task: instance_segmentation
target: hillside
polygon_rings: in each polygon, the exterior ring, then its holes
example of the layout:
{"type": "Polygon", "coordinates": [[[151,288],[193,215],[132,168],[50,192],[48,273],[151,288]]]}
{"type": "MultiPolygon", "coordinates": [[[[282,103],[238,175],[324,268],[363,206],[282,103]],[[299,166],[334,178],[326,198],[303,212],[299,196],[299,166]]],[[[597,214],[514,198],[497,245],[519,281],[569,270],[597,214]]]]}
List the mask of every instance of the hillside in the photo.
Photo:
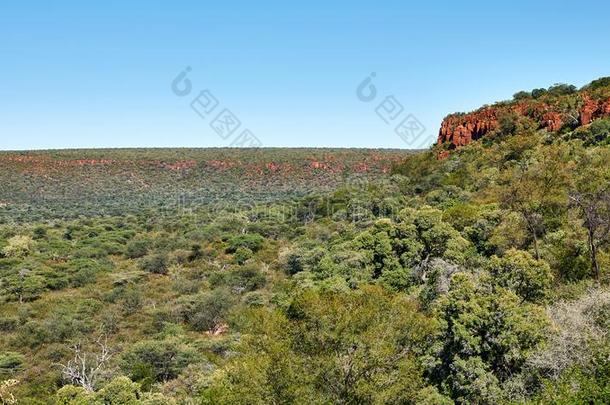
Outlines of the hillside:
{"type": "Polygon", "coordinates": [[[439,144],[426,151],[331,149],[191,150],[87,150],[0,153],[0,400],[9,403],[82,405],[121,404],[535,404],[610,403],[610,128],[604,106],[609,92],[606,78],[579,90],[566,86],[516,95],[517,99],[445,119],[439,144]],[[583,108],[584,96],[596,102],[596,108],[583,108]],[[549,123],[543,116],[553,113],[561,117],[549,123]]]}
{"type": "Polygon", "coordinates": [[[547,89],[536,89],[530,92],[522,91],[515,94],[512,101],[497,103],[469,113],[461,113],[449,115],[443,121],[439,132],[438,143],[451,150],[468,144],[475,140],[503,131],[517,120],[525,121],[527,125],[537,129],[544,129],[556,136],[563,136],[576,132],[575,136],[583,138],[590,137],[583,128],[590,125],[593,121],[603,118],[610,118],[610,78],[601,78],[578,90],[574,86],[562,84],[554,85],[547,89]]]}

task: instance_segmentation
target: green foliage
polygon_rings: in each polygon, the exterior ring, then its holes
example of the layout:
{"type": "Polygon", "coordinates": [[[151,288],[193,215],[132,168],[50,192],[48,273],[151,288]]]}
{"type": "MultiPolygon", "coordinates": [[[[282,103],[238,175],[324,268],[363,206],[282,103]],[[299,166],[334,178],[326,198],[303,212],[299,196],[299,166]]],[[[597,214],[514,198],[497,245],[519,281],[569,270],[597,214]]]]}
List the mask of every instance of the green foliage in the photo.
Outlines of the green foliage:
{"type": "Polygon", "coordinates": [[[240,265],[244,264],[247,260],[251,258],[253,254],[253,252],[250,248],[240,246],[235,250],[234,257],[234,262],[240,265]]]}
{"type": "Polygon", "coordinates": [[[136,405],[142,404],[139,400],[140,396],[139,385],[133,382],[128,377],[117,377],[104,386],[95,396],[97,401],[103,404],[113,404],[136,405]]]}
{"type": "Polygon", "coordinates": [[[58,405],[97,405],[94,393],[87,392],[84,388],[71,385],[66,385],[58,390],[55,396],[55,403],[58,405]]]}
{"type": "Polygon", "coordinates": [[[461,403],[479,403],[498,402],[500,393],[500,383],[508,379],[512,374],[521,370],[528,355],[543,341],[549,326],[542,308],[524,302],[512,292],[501,288],[490,290],[478,285],[472,277],[465,274],[457,274],[453,276],[448,294],[439,299],[433,311],[440,324],[440,333],[430,353],[429,373],[432,380],[436,382],[441,390],[461,403]]]}
{"type": "Polygon", "coordinates": [[[285,312],[261,310],[250,311],[244,321],[248,332],[240,346],[241,354],[222,371],[214,375],[213,383],[204,394],[205,403],[225,404],[278,403],[376,403],[410,403],[417,398],[438,399],[443,397],[426,387],[415,355],[424,348],[427,337],[434,329],[435,323],[418,314],[415,303],[403,297],[392,297],[379,288],[368,288],[347,294],[307,292],[294,298],[285,312]]]}
{"type": "MultiPolygon", "coordinates": [[[[553,105],[567,122],[578,114],[583,98],[567,85],[516,96],[526,116],[498,114],[499,126],[487,136],[438,160],[442,145],[416,155],[401,151],[251,150],[64,151],[0,155],[0,374],[22,382],[9,388],[24,403],[102,404],[257,403],[447,404],[455,403],[607,403],[608,348],[610,239],[606,233],[610,158],[605,118],[575,130],[570,124],[557,134],[538,129],[542,105],[553,105]],[[71,346],[101,334],[107,336],[113,354],[93,392],[64,384],[59,365],[71,359],[71,346]],[[108,155],[117,162],[71,170],[68,162],[83,156],[98,159],[108,155]],[[189,168],[165,167],[175,161],[193,158],[197,164],[189,168]],[[25,177],[20,170],[32,166],[45,176],[25,177]],[[45,204],[29,199],[37,189],[45,204]],[[60,159],[64,170],[53,170],[60,159]],[[122,181],[129,172],[129,186],[122,181]]],[[[610,93],[605,85],[596,85],[589,95],[596,101],[606,100],[610,93]]]]}
{"type": "Polygon", "coordinates": [[[555,84],[549,87],[548,90],[548,94],[552,96],[560,96],[567,95],[575,93],[577,89],[574,85],[570,85],[561,83],[557,84],[555,84]]]}
{"type": "Polygon", "coordinates": [[[519,91],[513,95],[513,100],[517,101],[522,100],[528,99],[532,98],[532,92],[524,91],[519,91]]]}
{"type": "Polygon", "coordinates": [[[265,239],[261,235],[255,234],[243,234],[245,235],[234,236],[228,241],[228,245],[226,249],[226,253],[236,253],[239,248],[246,249],[255,252],[261,249],[263,245],[265,239]]]}
{"type": "Polygon", "coordinates": [[[147,240],[143,239],[137,239],[129,242],[126,248],[126,254],[125,252],[126,257],[133,259],[144,257],[149,251],[151,243],[147,240]]]}
{"type": "Polygon", "coordinates": [[[223,285],[230,287],[231,291],[238,293],[249,292],[262,288],[266,282],[266,276],[259,270],[259,266],[255,264],[246,264],[248,265],[240,266],[228,272],[216,273],[210,278],[211,285],[215,287],[223,285]]]}
{"type": "Polygon", "coordinates": [[[135,344],[122,354],[121,361],[121,368],[136,381],[141,382],[145,387],[149,387],[153,382],[164,382],[176,378],[183,369],[187,367],[190,363],[200,360],[200,356],[194,348],[177,340],[148,340],[139,342],[135,344]]]}
{"type": "Polygon", "coordinates": [[[531,93],[533,98],[536,99],[537,99],[547,94],[547,90],[543,88],[536,88],[538,89],[533,89],[531,93]]]}
{"type": "Polygon", "coordinates": [[[161,394],[142,393],[140,385],[131,381],[130,379],[124,376],[120,376],[115,378],[106,384],[103,388],[96,392],[89,392],[82,388],[69,385],[63,387],[56,393],[55,404],[62,405],[163,405],[174,404],[175,402],[161,394]]]}
{"type": "Polygon", "coordinates": [[[515,250],[509,250],[501,259],[494,255],[489,264],[488,269],[493,279],[493,282],[500,286],[510,289],[523,299],[532,302],[539,302],[545,299],[551,287],[553,279],[549,265],[544,261],[534,259],[529,253],[515,250]]]}
{"type": "Polygon", "coordinates": [[[610,86],[610,77],[605,77],[597,79],[596,79],[586,86],[585,87],[586,89],[595,90],[603,88],[606,88],[610,86]]]}
{"type": "Polygon", "coordinates": [[[0,378],[6,379],[12,376],[21,370],[23,364],[25,359],[23,355],[19,353],[11,352],[0,352],[0,378]]]}
{"type": "Polygon", "coordinates": [[[154,274],[167,274],[168,270],[168,259],[167,255],[163,254],[155,254],[143,258],[139,266],[144,270],[154,274]]]}
{"type": "Polygon", "coordinates": [[[30,236],[26,236],[16,235],[9,239],[7,245],[2,250],[3,255],[7,257],[14,257],[21,258],[27,256],[31,251],[34,247],[34,240],[30,236]]]}
{"type": "Polygon", "coordinates": [[[222,289],[216,289],[209,293],[204,293],[183,298],[180,302],[180,312],[184,320],[190,325],[193,330],[200,331],[212,331],[218,327],[227,320],[228,313],[234,302],[234,300],[230,293],[222,289]]]}
{"type": "Polygon", "coordinates": [[[583,141],[584,146],[602,145],[606,145],[610,143],[610,118],[604,118],[593,121],[590,125],[586,126],[580,127],[566,136],[569,139],[577,139],[583,141]]]}
{"type": "Polygon", "coordinates": [[[558,381],[549,380],[545,381],[543,388],[535,400],[539,403],[548,404],[602,404],[610,402],[610,363],[608,360],[607,353],[602,352],[598,354],[590,368],[583,368],[575,367],[564,373],[558,381]]]}

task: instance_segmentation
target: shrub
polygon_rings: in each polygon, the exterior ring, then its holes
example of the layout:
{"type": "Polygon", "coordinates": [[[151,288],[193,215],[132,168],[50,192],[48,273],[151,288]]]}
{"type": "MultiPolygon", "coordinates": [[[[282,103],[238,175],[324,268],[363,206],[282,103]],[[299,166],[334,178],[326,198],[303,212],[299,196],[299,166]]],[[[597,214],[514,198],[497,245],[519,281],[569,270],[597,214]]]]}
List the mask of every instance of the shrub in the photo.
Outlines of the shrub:
{"type": "Polygon", "coordinates": [[[8,240],[8,245],[2,249],[2,253],[7,257],[24,257],[28,255],[34,247],[34,240],[30,236],[26,236],[16,235],[8,240]]]}
{"type": "Polygon", "coordinates": [[[232,307],[234,299],[226,290],[218,289],[208,293],[199,294],[182,301],[181,312],[186,322],[196,331],[209,331],[213,330],[221,324],[226,321],[226,317],[230,308],[232,307]]]}
{"type": "Polygon", "coordinates": [[[123,290],[121,296],[122,294],[122,307],[123,311],[126,315],[130,315],[136,313],[142,306],[142,294],[137,288],[133,287],[128,288],[123,290]]]}
{"type": "Polygon", "coordinates": [[[114,379],[104,386],[95,396],[97,401],[102,404],[140,405],[142,403],[139,401],[140,395],[140,386],[136,383],[132,382],[129,378],[122,376],[114,379]]]}
{"type": "Polygon", "coordinates": [[[18,320],[17,318],[9,317],[0,317],[0,332],[13,332],[16,328],[18,324],[18,320]]]}
{"type": "Polygon", "coordinates": [[[246,261],[252,257],[253,253],[249,248],[240,246],[235,251],[233,259],[235,263],[241,265],[245,263],[246,261]]]}
{"type": "Polygon", "coordinates": [[[595,352],[593,348],[603,341],[607,335],[608,327],[607,309],[610,305],[610,293],[602,289],[591,289],[578,299],[557,302],[551,305],[547,311],[555,326],[554,333],[549,335],[547,343],[542,350],[538,351],[528,358],[527,362],[530,368],[542,376],[556,380],[567,370],[575,366],[585,368],[595,364],[595,352]]]}
{"type": "Polygon", "coordinates": [[[226,249],[226,253],[235,253],[239,247],[247,248],[253,252],[256,252],[262,248],[265,239],[259,234],[245,234],[243,235],[235,236],[229,239],[228,246],[226,249]]]}
{"type": "Polygon", "coordinates": [[[525,91],[521,91],[514,94],[513,99],[516,101],[521,100],[528,99],[532,98],[532,93],[530,92],[525,91]]]}
{"type": "Polygon", "coordinates": [[[458,273],[452,276],[450,290],[435,303],[434,312],[441,328],[437,343],[431,346],[431,355],[435,358],[430,364],[430,376],[445,392],[463,403],[496,403],[498,382],[502,383],[522,369],[527,358],[547,336],[550,324],[543,309],[536,305],[522,301],[515,293],[501,287],[494,291],[477,284],[474,277],[465,273],[458,273]]]}
{"type": "Polygon", "coordinates": [[[494,256],[491,260],[488,268],[491,274],[494,278],[494,282],[513,291],[523,299],[529,301],[534,302],[543,300],[547,295],[553,279],[549,265],[544,260],[537,260],[527,252],[512,249],[507,252],[504,257],[500,258],[494,256]]]}
{"type": "Polygon", "coordinates": [[[151,244],[150,241],[142,239],[131,240],[127,245],[125,255],[128,258],[132,259],[144,257],[148,252],[151,244]]]}
{"type": "Polygon", "coordinates": [[[201,286],[201,282],[199,280],[193,279],[187,275],[180,273],[176,274],[172,273],[172,288],[177,294],[182,295],[187,295],[194,294],[198,292],[201,286]]]}
{"type": "Polygon", "coordinates": [[[576,92],[578,90],[577,89],[574,85],[570,85],[562,83],[558,83],[553,85],[548,88],[548,94],[555,96],[559,96],[572,94],[576,92]]]}
{"type": "Polygon", "coordinates": [[[0,354],[0,378],[6,378],[16,373],[20,370],[22,365],[24,361],[24,356],[19,353],[13,352],[5,352],[0,354]]]}
{"type": "Polygon", "coordinates": [[[29,321],[19,328],[19,340],[22,345],[32,348],[36,348],[42,344],[46,341],[48,337],[48,333],[46,329],[39,322],[35,321],[29,321]]]}
{"type": "Polygon", "coordinates": [[[543,88],[540,88],[532,90],[532,97],[536,99],[541,97],[546,94],[547,94],[547,90],[543,88]]]}
{"type": "Polygon", "coordinates": [[[610,77],[603,77],[593,81],[584,88],[586,88],[590,90],[594,90],[605,87],[610,86],[610,77]]]}
{"type": "Polygon", "coordinates": [[[288,248],[280,251],[279,258],[280,263],[288,275],[293,275],[300,272],[304,270],[304,257],[305,253],[303,250],[294,248],[288,248]]]}
{"type": "Polygon", "coordinates": [[[47,231],[45,227],[41,226],[37,226],[33,231],[33,237],[35,240],[44,239],[47,235],[47,231]]]}
{"type": "Polygon", "coordinates": [[[610,141],[610,119],[608,118],[594,120],[590,125],[579,128],[567,136],[570,139],[577,139],[582,140],[585,146],[589,146],[601,144],[606,146],[610,141]]]}
{"type": "Polygon", "coordinates": [[[148,256],[142,260],[141,265],[142,269],[151,273],[158,274],[167,274],[168,268],[168,260],[167,255],[161,254],[154,255],[148,256]]]}
{"type": "Polygon", "coordinates": [[[257,291],[253,291],[255,292],[250,292],[244,295],[244,303],[249,307],[263,307],[265,304],[265,299],[262,293],[257,291]]]}
{"type": "Polygon", "coordinates": [[[55,404],[60,405],[90,405],[94,404],[97,405],[95,401],[95,397],[94,393],[89,392],[82,387],[78,387],[73,385],[66,385],[58,390],[55,396],[55,404]]]}
{"type": "Polygon", "coordinates": [[[161,341],[153,340],[147,340],[136,343],[123,354],[121,361],[121,367],[127,373],[136,381],[144,380],[148,377],[152,377],[155,382],[164,382],[176,378],[183,369],[190,364],[200,359],[200,357],[195,349],[178,341],[172,340],[165,340],[161,341]]]}
{"type": "Polygon", "coordinates": [[[226,273],[216,273],[210,279],[211,284],[213,287],[218,286],[223,284],[230,287],[234,292],[239,293],[247,292],[256,290],[264,286],[266,282],[266,277],[259,269],[257,265],[251,264],[245,266],[241,266],[226,273]]]}

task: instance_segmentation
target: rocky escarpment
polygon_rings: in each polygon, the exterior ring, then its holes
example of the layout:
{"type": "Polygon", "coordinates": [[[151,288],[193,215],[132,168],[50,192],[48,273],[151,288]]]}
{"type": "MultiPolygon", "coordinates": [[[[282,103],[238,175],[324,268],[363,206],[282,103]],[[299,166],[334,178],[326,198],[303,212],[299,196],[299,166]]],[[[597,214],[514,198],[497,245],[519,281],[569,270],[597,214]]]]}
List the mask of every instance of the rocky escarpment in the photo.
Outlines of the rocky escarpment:
{"type": "Polygon", "coordinates": [[[504,103],[486,107],[467,114],[454,114],[447,117],[442,122],[438,138],[438,145],[446,144],[451,149],[459,148],[485,136],[499,127],[501,116],[509,114],[515,114],[532,119],[540,129],[546,129],[550,132],[557,132],[567,124],[576,127],[590,124],[593,120],[604,117],[610,117],[610,98],[593,98],[588,94],[584,92],[576,95],[572,95],[570,100],[537,100],[531,99],[508,103],[504,103]]]}

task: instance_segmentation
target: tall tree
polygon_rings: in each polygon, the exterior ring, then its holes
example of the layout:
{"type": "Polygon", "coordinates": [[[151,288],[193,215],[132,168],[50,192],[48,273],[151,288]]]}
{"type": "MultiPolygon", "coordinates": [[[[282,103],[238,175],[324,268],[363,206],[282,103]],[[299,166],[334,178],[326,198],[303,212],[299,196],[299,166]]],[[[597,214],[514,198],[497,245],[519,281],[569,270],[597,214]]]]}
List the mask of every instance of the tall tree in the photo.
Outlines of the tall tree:
{"type": "Polygon", "coordinates": [[[610,243],[610,154],[607,148],[600,148],[587,151],[583,153],[575,173],[573,185],[569,197],[572,207],[576,208],[587,232],[589,252],[591,263],[591,269],[599,283],[601,270],[598,257],[600,249],[610,243]]]}
{"type": "Polygon", "coordinates": [[[536,259],[540,259],[539,239],[545,234],[549,219],[556,220],[565,209],[566,194],[570,177],[570,149],[563,145],[559,144],[540,148],[530,157],[515,163],[513,167],[505,171],[499,186],[500,199],[504,206],[518,213],[522,216],[532,240],[536,259]]]}

